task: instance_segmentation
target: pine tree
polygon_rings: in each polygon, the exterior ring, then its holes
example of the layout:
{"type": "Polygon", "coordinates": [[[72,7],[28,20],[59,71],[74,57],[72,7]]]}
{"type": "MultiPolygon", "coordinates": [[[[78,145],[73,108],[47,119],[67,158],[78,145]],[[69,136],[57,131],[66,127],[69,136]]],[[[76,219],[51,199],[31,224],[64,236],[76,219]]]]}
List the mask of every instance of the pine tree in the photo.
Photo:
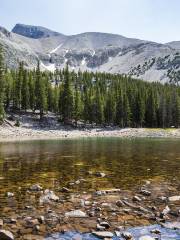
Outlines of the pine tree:
{"type": "Polygon", "coordinates": [[[40,119],[42,119],[44,113],[47,109],[47,98],[45,86],[45,78],[43,78],[41,73],[40,70],[40,64],[38,60],[36,71],[35,78],[35,98],[36,96],[35,105],[35,109],[40,111],[40,119]]]}
{"type": "Polygon", "coordinates": [[[0,120],[2,123],[2,119],[3,120],[5,116],[4,105],[4,84],[5,86],[4,77],[4,69],[3,54],[2,46],[0,46],[0,120]]]}
{"type": "Polygon", "coordinates": [[[64,73],[64,80],[63,87],[60,99],[60,102],[63,102],[59,104],[61,105],[60,110],[62,117],[62,119],[65,124],[69,123],[72,119],[73,115],[73,94],[71,85],[71,81],[69,71],[68,66],[67,66],[64,73]]]}
{"type": "Polygon", "coordinates": [[[22,86],[23,78],[24,66],[23,62],[20,62],[19,65],[18,73],[15,80],[14,98],[14,105],[15,109],[21,110],[22,96],[22,86]]]}
{"type": "Polygon", "coordinates": [[[36,107],[36,103],[35,90],[35,82],[33,74],[30,72],[29,75],[29,82],[28,80],[29,88],[29,98],[30,102],[29,100],[29,105],[31,110],[34,111],[36,107]]]}
{"type": "Polygon", "coordinates": [[[21,97],[21,105],[22,109],[26,112],[26,111],[29,107],[30,98],[29,93],[29,87],[28,78],[28,74],[27,70],[24,70],[23,68],[23,78],[22,82],[21,97]]]}
{"type": "Polygon", "coordinates": [[[82,112],[82,108],[81,95],[78,85],[77,79],[77,75],[75,78],[75,89],[74,104],[74,118],[76,126],[77,126],[77,124],[81,117],[82,112]]]}

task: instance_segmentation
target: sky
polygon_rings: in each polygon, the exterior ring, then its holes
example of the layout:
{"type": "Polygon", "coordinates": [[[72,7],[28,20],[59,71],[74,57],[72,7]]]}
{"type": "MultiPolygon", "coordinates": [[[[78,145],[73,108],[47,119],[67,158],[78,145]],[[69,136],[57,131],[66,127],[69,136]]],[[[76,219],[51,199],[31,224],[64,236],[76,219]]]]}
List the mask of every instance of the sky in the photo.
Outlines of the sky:
{"type": "Polygon", "coordinates": [[[162,43],[173,41],[180,41],[180,0],[0,0],[0,25],[7,28],[10,31],[16,23],[20,23],[32,25],[43,26],[64,34],[69,35],[85,32],[103,32],[119,34],[128,37],[154,41],[162,43]]]}

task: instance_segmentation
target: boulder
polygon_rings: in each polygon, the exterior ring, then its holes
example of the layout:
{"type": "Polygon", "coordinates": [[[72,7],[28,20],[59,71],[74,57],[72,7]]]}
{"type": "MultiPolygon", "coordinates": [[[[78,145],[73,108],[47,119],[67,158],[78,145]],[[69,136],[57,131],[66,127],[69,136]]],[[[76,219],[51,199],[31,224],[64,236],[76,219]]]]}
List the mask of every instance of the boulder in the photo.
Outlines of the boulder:
{"type": "Polygon", "coordinates": [[[128,240],[132,240],[133,238],[132,234],[128,232],[124,232],[120,235],[125,239],[128,240]]]}
{"type": "Polygon", "coordinates": [[[169,197],[168,199],[171,203],[172,202],[180,201],[180,196],[171,196],[173,197],[169,197]]]}
{"type": "Polygon", "coordinates": [[[150,236],[143,236],[138,239],[140,240],[154,240],[156,239],[150,236]]]}
{"type": "Polygon", "coordinates": [[[113,233],[112,232],[104,231],[99,232],[95,231],[96,232],[92,232],[93,235],[99,238],[103,238],[101,239],[108,238],[112,238],[113,237],[113,233]]]}
{"type": "Polygon", "coordinates": [[[14,193],[8,192],[7,193],[7,197],[9,198],[14,197],[14,193]]]}
{"type": "Polygon", "coordinates": [[[170,222],[166,223],[163,223],[161,224],[163,227],[176,230],[176,229],[180,229],[180,222],[170,222]]]}
{"type": "Polygon", "coordinates": [[[51,201],[59,202],[57,201],[59,201],[59,197],[57,195],[56,196],[54,192],[49,190],[50,189],[47,189],[43,192],[45,193],[41,196],[39,202],[40,200],[40,204],[49,203],[51,201]]]}
{"type": "Polygon", "coordinates": [[[2,228],[4,223],[2,219],[0,219],[0,228],[2,228]]]}
{"type": "Polygon", "coordinates": [[[0,240],[14,240],[14,238],[13,234],[9,231],[4,230],[0,230],[0,240]]]}
{"type": "Polygon", "coordinates": [[[34,186],[33,184],[30,188],[31,191],[41,191],[43,189],[39,184],[35,184],[34,186]]]}
{"type": "Polygon", "coordinates": [[[78,210],[73,210],[75,211],[66,212],[65,215],[66,217],[77,218],[82,218],[87,217],[86,213],[82,212],[84,211],[78,210]]]}

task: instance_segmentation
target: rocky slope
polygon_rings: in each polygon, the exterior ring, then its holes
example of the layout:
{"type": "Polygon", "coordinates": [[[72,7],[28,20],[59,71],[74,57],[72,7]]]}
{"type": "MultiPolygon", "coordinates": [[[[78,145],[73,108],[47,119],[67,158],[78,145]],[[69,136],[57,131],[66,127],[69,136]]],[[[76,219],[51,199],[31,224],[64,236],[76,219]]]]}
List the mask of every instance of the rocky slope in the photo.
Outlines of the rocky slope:
{"type": "Polygon", "coordinates": [[[42,69],[53,71],[57,68],[61,69],[68,63],[72,70],[95,71],[126,74],[149,81],[160,81],[164,82],[171,81],[179,81],[180,75],[180,42],[173,42],[165,44],[161,44],[153,42],[136,39],[127,38],[119,35],[103,33],[86,33],[70,36],[66,36],[42,27],[24,25],[22,24],[17,24],[11,32],[0,26],[0,42],[3,46],[5,51],[7,65],[12,68],[17,67],[18,61],[24,61],[27,68],[35,68],[38,59],[40,60],[42,69]]]}

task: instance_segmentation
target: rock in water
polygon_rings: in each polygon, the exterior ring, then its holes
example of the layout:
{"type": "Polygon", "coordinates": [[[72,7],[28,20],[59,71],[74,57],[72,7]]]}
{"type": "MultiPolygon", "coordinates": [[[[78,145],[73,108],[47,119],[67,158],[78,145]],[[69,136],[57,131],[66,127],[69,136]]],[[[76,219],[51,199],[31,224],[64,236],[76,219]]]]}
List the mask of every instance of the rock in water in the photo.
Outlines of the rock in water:
{"type": "Polygon", "coordinates": [[[167,205],[162,212],[163,217],[164,216],[167,215],[170,211],[170,209],[167,205]]]}
{"type": "Polygon", "coordinates": [[[93,232],[91,233],[97,237],[104,239],[105,238],[112,238],[113,237],[113,233],[106,231],[103,231],[99,232],[93,232]]]}
{"type": "Polygon", "coordinates": [[[180,201],[180,196],[171,196],[173,197],[169,197],[168,200],[171,202],[180,201]]]}
{"type": "Polygon", "coordinates": [[[3,226],[3,221],[4,220],[0,219],[0,228],[4,227],[3,226]]]}
{"type": "Polygon", "coordinates": [[[31,191],[41,191],[42,189],[42,187],[38,184],[36,184],[32,186],[30,188],[31,191]]]}
{"type": "Polygon", "coordinates": [[[9,231],[4,230],[0,230],[0,240],[14,240],[14,238],[13,234],[9,231]]]}
{"type": "Polygon", "coordinates": [[[156,239],[150,236],[143,236],[138,239],[140,240],[154,240],[156,239]]]}
{"type": "Polygon", "coordinates": [[[7,193],[7,197],[9,198],[14,197],[14,193],[8,192],[7,193]]]}
{"type": "Polygon", "coordinates": [[[49,203],[47,202],[53,201],[58,202],[59,201],[59,197],[57,195],[56,196],[54,192],[49,190],[50,189],[46,189],[44,192],[44,195],[41,196],[39,202],[40,200],[40,204],[49,203]]]}
{"type": "Polygon", "coordinates": [[[176,229],[174,230],[179,229],[180,229],[180,222],[170,222],[166,223],[162,223],[161,225],[166,228],[172,229],[176,229]]]}
{"type": "Polygon", "coordinates": [[[85,213],[80,210],[73,210],[75,211],[66,212],[65,215],[67,217],[69,217],[74,218],[72,217],[77,218],[82,218],[87,217],[86,213],[85,213]]]}
{"type": "Polygon", "coordinates": [[[132,234],[128,232],[124,232],[120,235],[125,239],[128,240],[132,240],[133,238],[132,234]]]}

